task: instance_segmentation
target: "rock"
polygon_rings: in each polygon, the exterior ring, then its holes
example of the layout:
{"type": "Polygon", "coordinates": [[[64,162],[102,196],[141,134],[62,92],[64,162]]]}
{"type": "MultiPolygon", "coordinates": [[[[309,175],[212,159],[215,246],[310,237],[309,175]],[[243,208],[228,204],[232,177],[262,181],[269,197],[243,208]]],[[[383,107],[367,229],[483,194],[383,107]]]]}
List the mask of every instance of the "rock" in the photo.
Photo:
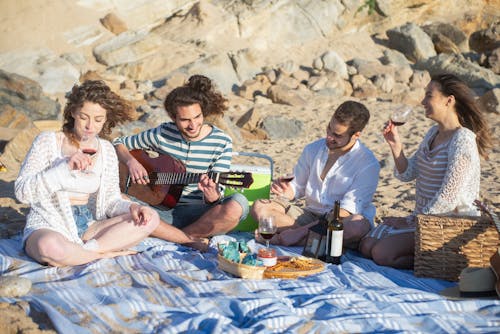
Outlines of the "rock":
{"type": "Polygon", "coordinates": [[[262,124],[262,129],[266,132],[269,139],[279,139],[294,138],[300,135],[303,129],[303,125],[302,121],[294,119],[288,119],[281,116],[268,116],[263,119],[262,124]]]}
{"type": "Polygon", "coordinates": [[[492,24],[489,28],[477,31],[472,33],[469,38],[469,45],[470,49],[479,53],[485,52],[492,51],[500,46],[500,21],[492,24]]]}
{"type": "Polygon", "coordinates": [[[313,68],[319,71],[321,71],[323,69],[324,65],[323,61],[321,57],[318,57],[313,60],[313,65],[312,63],[313,68]]]}
{"type": "Polygon", "coordinates": [[[292,73],[298,71],[299,67],[294,61],[290,60],[278,64],[276,70],[278,77],[283,76],[291,76],[292,73]]]}
{"type": "Polygon", "coordinates": [[[110,67],[123,64],[136,62],[158,53],[164,46],[160,37],[156,34],[152,34],[146,29],[136,31],[128,31],[116,36],[105,42],[96,46],[93,50],[93,53],[97,61],[102,64],[110,67]]]}
{"type": "Polygon", "coordinates": [[[30,291],[32,284],[30,280],[26,278],[14,276],[0,276],[0,296],[6,298],[11,298],[20,297],[26,295],[30,291]]]}
{"type": "Polygon", "coordinates": [[[78,82],[80,71],[64,58],[56,55],[53,51],[46,49],[41,50],[19,51],[14,51],[0,54],[0,69],[26,77],[38,83],[46,94],[50,94],[65,93],[71,89],[74,84],[78,82]]]}
{"type": "Polygon", "coordinates": [[[287,88],[288,89],[294,90],[295,89],[299,86],[300,82],[300,81],[290,76],[285,75],[281,73],[276,81],[276,85],[279,85],[287,88]]]}
{"type": "Polygon", "coordinates": [[[393,89],[395,84],[395,80],[393,76],[389,74],[379,74],[374,77],[372,81],[376,87],[380,89],[384,92],[386,93],[390,93],[393,89]]]}
{"type": "MultiPolygon", "coordinates": [[[[236,43],[237,40],[242,41],[238,24],[238,17],[225,9],[224,6],[216,6],[212,1],[203,0],[199,1],[194,1],[186,4],[191,6],[186,13],[180,12],[168,18],[164,23],[153,30],[154,33],[161,36],[162,40],[169,40],[181,44],[194,44],[203,48],[211,53],[228,53],[240,49],[259,49],[250,43],[236,43]]],[[[251,77],[243,77],[243,79],[250,79],[251,77]]]]}
{"type": "Polygon", "coordinates": [[[459,52],[465,52],[469,51],[468,44],[468,40],[466,34],[454,25],[448,23],[440,22],[436,22],[423,26],[422,29],[434,40],[433,36],[438,35],[446,37],[454,46],[458,47],[459,52]]]}
{"type": "Polygon", "coordinates": [[[347,66],[344,60],[334,51],[330,50],[323,54],[321,57],[323,64],[323,70],[334,72],[339,74],[342,79],[347,79],[348,75],[347,66]]]}
{"type": "Polygon", "coordinates": [[[413,74],[410,79],[410,88],[422,88],[427,86],[431,79],[430,73],[424,70],[423,71],[415,70],[413,74]]]}
{"type": "Polygon", "coordinates": [[[408,65],[404,66],[395,66],[394,74],[394,78],[396,82],[404,83],[407,84],[412,76],[413,72],[412,68],[408,65]]]}
{"type": "Polygon", "coordinates": [[[255,79],[251,80],[246,80],[240,87],[238,91],[238,95],[244,98],[249,100],[253,100],[257,95],[266,95],[267,91],[271,85],[271,84],[265,75],[258,75],[255,79]]]}
{"type": "MultiPolygon", "coordinates": [[[[413,6],[417,6],[422,5],[422,0],[376,0],[377,7],[381,14],[387,17],[396,16],[402,13],[400,12],[406,8],[410,8],[413,6]]],[[[368,1],[364,1],[365,3],[368,1]]]]}
{"type": "Polygon", "coordinates": [[[318,91],[325,88],[328,81],[327,75],[323,74],[322,75],[318,75],[312,76],[310,77],[308,82],[307,85],[308,88],[314,91],[318,91]]]}
{"type": "Polygon", "coordinates": [[[500,76],[490,70],[473,63],[465,58],[460,54],[439,54],[439,55],[417,63],[414,65],[418,69],[423,69],[428,71],[432,75],[444,72],[448,72],[456,75],[467,83],[479,96],[499,85],[500,85],[500,76]]]}
{"type": "Polygon", "coordinates": [[[494,88],[486,93],[478,99],[478,103],[482,106],[484,112],[500,114],[500,88],[494,88]]]}
{"type": "Polygon", "coordinates": [[[255,104],[258,105],[269,105],[273,103],[272,100],[264,96],[258,95],[256,95],[254,99],[255,104]]]}
{"type": "Polygon", "coordinates": [[[405,25],[387,30],[386,33],[389,39],[389,46],[401,52],[410,60],[415,62],[421,60],[423,60],[436,55],[435,49],[431,39],[420,27],[413,23],[406,23],[405,25]]]}
{"type": "Polygon", "coordinates": [[[231,60],[227,55],[221,54],[217,54],[201,58],[178,69],[180,71],[186,73],[190,76],[196,74],[204,75],[212,79],[223,94],[227,94],[231,92],[237,92],[240,82],[233,67],[231,60]]]}
{"type": "Polygon", "coordinates": [[[82,66],[82,67],[86,64],[87,60],[85,56],[82,54],[78,52],[69,52],[61,55],[61,59],[62,58],[67,61],[74,66],[82,66]]]}
{"type": "Polygon", "coordinates": [[[405,55],[400,52],[396,50],[389,49],[385,49],[383,52],[383,56],[380,58],[380,62],[384,65],[406,66],[409,66],[409,62],[405,55]]]}
{"type": "Polygon", "coordinates": [[[262,116],[260,112],[259,113],[260,108],[253,108],[251,109],[245,113],[237,120],[236,125],[241,128],[247,130],[251,132],[260,127],[260,124],[262,120],[262,116]]]}
{"type": "Polygon", "coordinates": [[[57,117],[60,111],[60,105],[44,95],[41,87],[37,82],[22,76],[0,70],[0,113],[7,105],[25,114],[32,120],[49,119],[53,119],[57,117]]]}
{"type": "Polygon", "coordinates": [[[308,82],[310,76],[310,72],[307,70],[301,68],[291,74],[291,77],[297,80],[301,83],[307,83],[307,80],[308,82]]]}
{"type": "Polygon", "coordinates": [[[357,73],[369,79],[377,75],[383,74],[387,74],[394,75],[395,67],[387,65],[383,65],[377,60],[366,60],[358,58],[354,58],[351,62],[353,66],[357,69],[357,73]]]}
{"type": "Polygon", "coordinates": [[[261,67],[259,64],[259,55],[254,51],[250,49],[243,49],[236,52],[230,52],[228,55],[232,63],[235,72],[240,82],[253,77],[257,74],[261,72],[261,67]]]}
{"type": "Polygon", "coordinates": [[[104,17],[100,19],[101,24],[108,30],[114,34],[117,35],[128,30],[128,29],[124,21],[120,19],[117,15],[113,13],[109,13],[104,17]]]}
{"type": "Polygon", "coordinates": [[[273,69],[272,69],[265,71],[265,75],[268,79],[271,84],[275,84],[278,76],[277,75],[276,71],[273,69]]]}
{"type": "Polygon", "coordinates": [[[377,97],[378,93],[376,88],[374,84],[369,80],[368,80],[356,89],[355,87],[352,95],[355,97],[362,99],[372,99],[377,97]]]}
{"type": "Polygon", "coordinates": [[[487,60],[489,68],[495,73],[498,74],[500,74],[500,47],[499,47],[494,50],[491,53],[488,57],[487,60]]]}
{"type": "Polygon", "coordinates": [[[283,86],[279,85],[273,85],[268,89],[267,94],[270,99],[275,103],[284,104],[294,106],[301,106],[306,104],[306,101],[299,96],[295,91],[283,86]]]}
{"type": "Polygon", "coordinates": [[[431,36],[435,49],[438,54],[441,53],[460,53],[460,49],[450,39],[442,34],[438,33],[436,33],[431,36]]]}
{"type": "Polygon", "coordinates": [[[361,88],[361,86],[365,83],[367,79],[362,75],[358,74],[354,75],[350,78],[351,85],[352,83],[352,88],[355,89],[361,88]]]}

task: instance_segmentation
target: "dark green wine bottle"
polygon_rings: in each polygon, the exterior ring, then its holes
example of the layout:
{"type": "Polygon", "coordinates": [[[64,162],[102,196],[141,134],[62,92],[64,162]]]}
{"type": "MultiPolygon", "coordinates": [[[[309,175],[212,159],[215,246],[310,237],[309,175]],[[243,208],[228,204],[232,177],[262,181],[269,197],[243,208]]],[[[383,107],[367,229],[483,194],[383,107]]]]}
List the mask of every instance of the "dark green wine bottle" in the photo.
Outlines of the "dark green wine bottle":
{"type": "Polygon", "coordinates": [[[341,263],[341,259],[343,244],[343,224],[342,219],[340,216],[340,201],[336,200],[334,205],[334,209],[327,215],[328,227],[327,232],[326,253],[325,262],[335,264],[337,265],[341,263]]]}

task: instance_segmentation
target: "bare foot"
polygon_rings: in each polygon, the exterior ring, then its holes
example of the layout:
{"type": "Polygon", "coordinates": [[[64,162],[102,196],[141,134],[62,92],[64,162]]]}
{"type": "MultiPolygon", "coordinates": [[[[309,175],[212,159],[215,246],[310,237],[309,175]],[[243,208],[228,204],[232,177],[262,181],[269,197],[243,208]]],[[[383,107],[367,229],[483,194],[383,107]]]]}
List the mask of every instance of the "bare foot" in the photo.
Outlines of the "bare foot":
{"type": "Polygon", "coordinates": [[[194,238],[193,236],[192,240],[194,240],[192,242],[184,243],[181,245],[187,246],[193,248],[202,252],[206,252],[208,248],[209,240],[208,238],[194,238]]]}

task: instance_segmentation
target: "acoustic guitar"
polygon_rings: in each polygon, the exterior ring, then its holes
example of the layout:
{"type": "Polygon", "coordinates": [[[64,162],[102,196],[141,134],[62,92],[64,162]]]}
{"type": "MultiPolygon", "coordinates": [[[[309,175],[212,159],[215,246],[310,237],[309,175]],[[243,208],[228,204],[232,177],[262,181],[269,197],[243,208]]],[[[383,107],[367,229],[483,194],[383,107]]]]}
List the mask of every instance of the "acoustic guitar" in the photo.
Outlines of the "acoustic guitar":
{"type": "MultiPolygon", "coordinates": [[[[142,150],[131,150],[130,152],[147,171],[149,176],[149,184],[145,185],[132,183],[129,174],[127,166],[120,162],[119,166],[120,184],[120,188],[123,193],[131,195],[151,205],[163,205],[169,208],[174,208],[182,194],[185,185],[198,183],[201,177],[205,173],[192,173],[186,172],[186,167],[181,161],[167,154],[156,157],[150,157],[148,153],[142,150]]],[[[236,188],[249,188],[253,182],[252,174],[245,172],[208,172],[206,173],[215,183],[236,188]]]]}

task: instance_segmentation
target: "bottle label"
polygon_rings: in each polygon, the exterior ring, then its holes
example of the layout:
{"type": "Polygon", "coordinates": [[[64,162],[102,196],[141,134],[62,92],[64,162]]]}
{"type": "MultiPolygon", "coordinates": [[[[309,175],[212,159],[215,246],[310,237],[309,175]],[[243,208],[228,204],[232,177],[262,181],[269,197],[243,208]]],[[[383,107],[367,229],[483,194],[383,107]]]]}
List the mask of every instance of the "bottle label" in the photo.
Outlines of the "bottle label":
{"type": "Polygon", "coordinates": [[[343,230],[337,231],[333,230],[331,234],[331,240],[330,253],[329,255],[333,257],[339,257],[342,255],[343,235],[343,230]]]}

